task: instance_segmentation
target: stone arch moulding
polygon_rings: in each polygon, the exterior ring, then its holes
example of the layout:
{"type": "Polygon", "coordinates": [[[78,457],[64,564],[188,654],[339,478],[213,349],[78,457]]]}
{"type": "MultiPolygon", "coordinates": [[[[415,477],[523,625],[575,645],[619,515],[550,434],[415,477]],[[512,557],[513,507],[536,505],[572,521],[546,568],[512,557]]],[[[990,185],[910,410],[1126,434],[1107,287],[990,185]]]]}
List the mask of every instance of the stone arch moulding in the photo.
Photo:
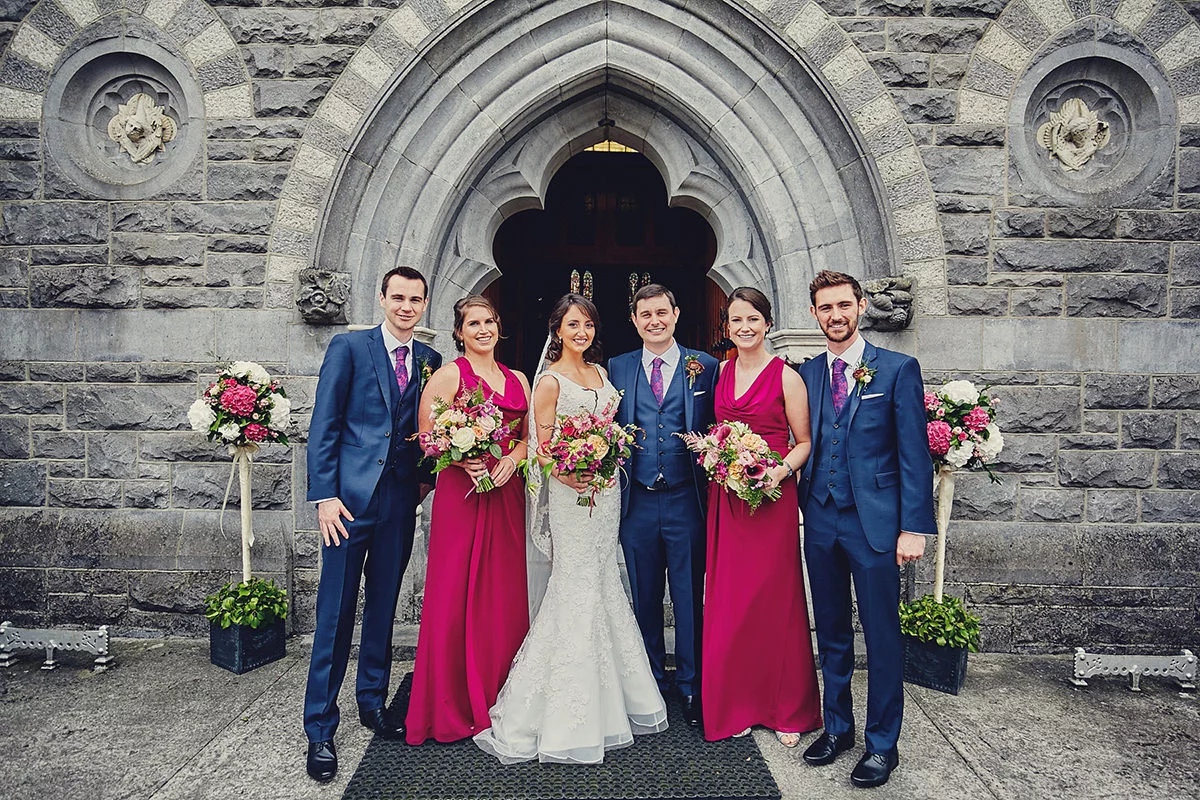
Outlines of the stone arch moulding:
{"type": "Polygon", "coordinates": [[[927,174],[896,106],[862,54],[819,6],[711,0],[690,3],[565,0],[447,3],[447,11],[409,2],[394,11],[353,58],[320,107],[299,149],[280,201],[270,249],[270,280],[291,280],[307,267],[347,274],[355,283],[348,311],[351,322],[370,322],[377,274],[401,260],[431,274],[431,324],[443,328],[453,299],[495,277],[489,239],[504,218],[525,208],[539,207],[554,169],[585,145],[609,136],[646,152],[663,175],[672,202],[699,210],[716,228],[720,255],[712,277],[727,287],[750,281],[771,290],[782,327],[808,327],[806,282],[817,269],[834,268],[869,278],[901,271],[920,280],[919,308],[925,313],[945,314],[944,246],[927,174]]]}

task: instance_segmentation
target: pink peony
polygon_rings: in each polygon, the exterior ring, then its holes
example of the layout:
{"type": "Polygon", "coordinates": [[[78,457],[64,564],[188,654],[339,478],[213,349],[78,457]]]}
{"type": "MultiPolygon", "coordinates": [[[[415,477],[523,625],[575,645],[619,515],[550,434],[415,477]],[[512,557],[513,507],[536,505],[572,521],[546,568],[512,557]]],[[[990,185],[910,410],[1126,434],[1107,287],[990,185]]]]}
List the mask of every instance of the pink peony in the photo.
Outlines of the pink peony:
{"type": "Polygon", "coordinates": [[[220,403],[223,408],[232,413],[239,416],[249,416],[255,409],[257,402],[257,394],[252,387],[237,384],[226,389],[220,396],[220,403]]]}
{"type": "Polygon", "coordinates": [[[969,429],[973,431],[980,431],[987,427],[991,420],[987,410],[979,406],[977,406],[963,416],[964,425],[969,429]]]}
{"type": "Polygon", "coordinates": [[[258,424],[251,423],[244,429],[244,434],[248,440],[255,442],[261,442],[268,438],[268,429],[258,424]]]}
{"type": "Polygon", "coordinates": [[[927,434],[929,442],[930,451],[936,455],[944,455],[949,451],[951,444],[951,429],[948,423],[939,420],[927,423],[927,434]]]}

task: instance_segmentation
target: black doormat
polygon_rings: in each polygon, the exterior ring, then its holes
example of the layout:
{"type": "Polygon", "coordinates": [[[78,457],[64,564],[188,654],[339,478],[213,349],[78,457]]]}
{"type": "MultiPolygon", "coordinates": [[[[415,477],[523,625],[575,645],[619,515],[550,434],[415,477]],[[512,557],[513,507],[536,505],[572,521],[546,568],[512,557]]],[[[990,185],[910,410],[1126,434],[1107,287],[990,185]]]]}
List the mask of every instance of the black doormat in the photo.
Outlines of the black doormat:
{"type": "MultiPolygon", "coordinates": [[[[533,762],[504,766],[468,739],[452,744],[427,743],[418,747],[374,737],[343,794],[344,800],[472,800],[483,797],[498,800],[565,800],[710,798],[714,800],[777,800],[781,795],[752,736],[709,743],[683,720],[680,700],[674,694],[667,702],[669,727],[665,732],[636,737],[632,746],[607,752],[601,765],[544,764],[533,762]]],[[[401,719],[407,708],[412,679],[411,673],[404,678],[390,708],[401,719]]]]}

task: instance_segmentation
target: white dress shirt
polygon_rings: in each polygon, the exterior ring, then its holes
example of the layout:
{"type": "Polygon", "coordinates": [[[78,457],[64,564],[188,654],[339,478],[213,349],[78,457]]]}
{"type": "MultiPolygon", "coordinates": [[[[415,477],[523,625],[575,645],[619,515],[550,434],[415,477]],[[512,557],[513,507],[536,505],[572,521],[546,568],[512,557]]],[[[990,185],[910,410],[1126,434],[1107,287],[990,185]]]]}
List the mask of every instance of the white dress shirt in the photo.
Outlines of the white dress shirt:
{"type": "Polygon", "coordinates": [[[660,355],[652,352],[643,346],[642,353],[642,364],[647,381],[650,382],[653,368],[652,362],[656,358],[662,359],[663,363],[661,367],[663,382],[663,392],[665,396],[675,372],[681,356],[681,352],[677,343],[673,341],[669,349],[660,355]]]}
{"type": "Polygon", "coordinates": [[[413,361],[414,357],[413,346],[413,336],[406,342],[401,342],[389,332],[386,322],[381,325],[381,331],[390,362],[394,373],[396,365],[396,349],[402,345],[408,347],[405,363],[410,383],[413,377],[413,361]]]}
{"type": "Polygon", "coordinates": [[[860,332],[850,347],[840,355],[835,355],[827,349],[826,353],[828,374],[830,379],[830,386],[832,386],[833,374],[833,361],[840,357],[846,365],[844,369],[848,388],[848,394],[853,393],[855,387],[853,379],[853,373],[857,366],[863,360],[866,343],[860,332]]]}

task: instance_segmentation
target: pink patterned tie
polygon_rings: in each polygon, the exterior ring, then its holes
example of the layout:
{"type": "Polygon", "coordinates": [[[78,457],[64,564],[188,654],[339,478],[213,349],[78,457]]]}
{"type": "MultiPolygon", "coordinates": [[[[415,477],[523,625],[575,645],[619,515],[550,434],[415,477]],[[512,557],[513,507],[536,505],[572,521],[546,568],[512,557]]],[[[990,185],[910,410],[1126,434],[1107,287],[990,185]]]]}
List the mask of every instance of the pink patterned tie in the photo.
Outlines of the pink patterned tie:
{"type": "Polygon", "coordinates": [[[835,358],[833,362],[832,381],[832,398],[835,415],[840,414],[845,404],[848,397],[848,386],[845,374],[846,362],[839,358],[835,358]]]}
{"type": "Polygon", "coordinates": [[[650,386],[658,404],[661,406],[665,395],[662,372],[663,359],[656,357],[651,361],[652,367],[650,381],[650,386]]]}
{"type": "Polygon", "coordinates": [[[395,375],[401,396],[405,393],[409,382],[408,369],[407,371],[406,361],[409,349],[407,345],[401,345],[395,349],[395,375]]]}

